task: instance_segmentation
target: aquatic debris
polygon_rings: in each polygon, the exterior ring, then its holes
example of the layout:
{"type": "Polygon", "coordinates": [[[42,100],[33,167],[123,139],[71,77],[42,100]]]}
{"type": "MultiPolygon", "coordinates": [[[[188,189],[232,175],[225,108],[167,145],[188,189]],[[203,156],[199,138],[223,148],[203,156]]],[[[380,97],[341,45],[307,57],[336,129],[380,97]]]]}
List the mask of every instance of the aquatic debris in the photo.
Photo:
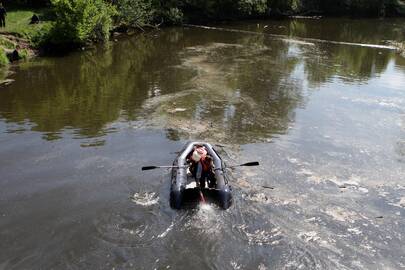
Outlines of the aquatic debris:
{"type": "Polygon", "coordinates": [[[252,188],[252,185],[246,180],[247,179],[241,178],[237,180],[236,183],[237,184],[242,188],[252,188]]]}
{"type": "Polygon", "coordinates": [[[249,232],[246,224],[243,224],[235,227],[239,228],[247,238],[249,245],[256,245],[260,246],[265,245],[276,245],[280,244],[280,239],[282,238],[281,233],[282,235],[281,229],[278,227],[273,228],[271,231],[257,229],[253,232],[249,232]]]}
{"type": "Polygon", "coordinates": [[[247,199],[254,202],[258,202],[267,203],[269,202],[269,198],[263,193],[254,193],[249,195],[248,194],[247,199]]]}
{"type": "Polygon", "coordinates": [[[143,193],[135,193],[131,198],[132,202],[142,206],[150,206],[158,203],[159,199],[159,197],[153,192],[149,193],[145,192],[143,193]]]}
{"type": "MultiPolygon", "coordinates": [[[[396,44],[394,45],[392,41],[391,44],[386,45],[365,43],[347,42],[338,41],[330,40],[326,40],[314,38],[302,38],[298,37],[292,38],[286,35],[274,34],[245,30],[226,28],[205,26],[203,25],[198,25],[186,24],[186,26],[210,30],[239,33],[254,35],[262,35],[271,37],[274,39],[278,39],[284,42],[304,45],[315,46],[315,44],[331,44],[351,46],[371,48],[380,49],[391,50],[395,50],[399,51],[405,46],[402,44],[396,44]]],[[[285,26],[279,26],[279,28],[285,28],[285,26]]]]}
{"type": "Polygon", "coordinates": [[[314,176],[313,175],[314,173],[308,169],[304,168],[301,169],[301,170],[297,172],[298,175],[302,175],[308,177],[314,176]]]}
{"type": "Polygon", "coordinates": [[[306,242],[317,242],[321,239],[317,234],[317,232],[313,231],[309,231],[311,232],[302,232],[298,233],[298,237],[306,242]]]}
{"type": "Polygon", "coordinates": [[[166,111],[169,113],[183,112],[187,110],[186,108],[173,108],[175,109],[170,109],[166,111]]]}
{"type": "Polygon", "coordinates": [[[402,197],[400,200],[399,204],[404,207],[405,207],[405,197],[402,197]]]}
{"type": "Polygon", "coordinates": [[[97,147],[104,146],[106,142],[105,140],[97,140],[93,142],[89,142],[80,144],[80,146],[84,148],[91,147],[97,147]]]}
{"type": "Polygon", "coordinates": [[[336,220],[339,221],[344,222],[349,221],[347,222],[353,223],[357,220],[360,219],[360,215],[355,212],[350,211],[346,209],[339,207],[328,207],[325,212],[328,215],[332,217],[336,220]]]}
{"type": "MultiPolygon", "coordinates": [[[[275,121],[274,116],[262,114],[258,101],[248,95],[242,94],[241,90],[231,87],[227,79],[230,69],[237,68],[236,64],[224,70],[223,65],[210,59],[217,56],[217,50],[224,47],[231,51],[235,46],[231,44],[214,44],[207,47],[187,47],[180,67],[195,71],[195,75],[185,89],[180,92],[152,97],[146,100],[142,106],[145,112],[144,116],[149,126],[169,128],[176,131],[177,136],[186,139],[192,139],[196,138],[214,140],[218,142],[227,142],[242,133],[245,128],[249,134],[254,130],[254,141],[266,141],[271,134],[268,129],[269,124],[275,121]],[[244,122],[236,135],[233,128],[236,111],[243,111],[244,122]],[[215,117],[206,118],[207,113],[215,113],[215,117]],[[220,110],[225,117],[216,116],[220,110]],[[258,119],[255,115],[264,115],[258,119]],[[251,128],[252,123],[258,128],[251,128]],[[181,113],[186,109],[188,113],[181,113]]],[[[245,46],[236,47],[252,57],[248,59],[259,57],[257,49],[246,51],[245,46]]],[[[251,134],[246,136],[246,140],[251,139],[251,134]]],[[[270,48],[264,46],[266,50],[270,48]]]]}
{"type": "Polygon", "coordinates": [[[359,228],[349,228],[348,231],[356,235],[359,235],[363,233],[359,228]]]}
{"type": "Polygon", "coordinates": [[[370,191],[367,188],[363,187],[358,183],[361,182],[365,182],[365,179],[363,179],[357,176],[352,175],[348,180],[340,180],[335,176],[320,176],[309,170],[304,168],[304,169],[300,170],[297,174],[307,177],[307,180],[311,181],[317,184],[320,184],[329,182],[334,184],[338,186],[338,188],[342,190],[341,192],[346,189],[351,189],[351,190],[366,194],[370,191]]]}
{"type": "Polygon", "coordinates": [[[399,42],[390,40],[386,42],[389,45],[394,46],[399,54],[403,57],[405,57],[405,43],[403,42],[399,42]]]}
{"type": "Polygon", "coordinates": [[[358,190],[359,191],[363,193],[368,193],[369,192],[367,188],[361,187],[359,187],[358,190]]]}
{"type": "Polygon", "coordinates": [[[405,197],[402,197],[398,202],[394,203],[387,203],[393,206],[399,207],[401,208],[405,208],[405,197]]]}

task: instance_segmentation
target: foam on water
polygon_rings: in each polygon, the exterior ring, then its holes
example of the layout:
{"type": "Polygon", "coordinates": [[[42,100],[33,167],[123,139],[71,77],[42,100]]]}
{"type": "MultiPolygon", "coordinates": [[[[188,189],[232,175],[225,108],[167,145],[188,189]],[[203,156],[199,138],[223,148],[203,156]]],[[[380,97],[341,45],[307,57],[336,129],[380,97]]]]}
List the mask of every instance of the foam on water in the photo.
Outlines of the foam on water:
{"type": "Polygon", "coordinates": [[[131,198],[132,202],[142,206],[149,206],[157,204],[159,200],[159,198],[156,194],[155,192],[144,192],[142,193],[135,193],[131,198]]]}
{"type": "Polygon", "coordinates": [[[172,222],[168,228],[163,232],[156,237],[158,238],[162,238],[166,237],[168,233],[172,230],[174,226],[174,222],[172,222]]]}
{"type": "Polygon", "coordinates": [[[198,208],[202,211],[207,212],[212,212],[213,210],[213,208],[210,204],[206,203],[202,203],[201,205],[200,203],[200,208],[198,208]]]}

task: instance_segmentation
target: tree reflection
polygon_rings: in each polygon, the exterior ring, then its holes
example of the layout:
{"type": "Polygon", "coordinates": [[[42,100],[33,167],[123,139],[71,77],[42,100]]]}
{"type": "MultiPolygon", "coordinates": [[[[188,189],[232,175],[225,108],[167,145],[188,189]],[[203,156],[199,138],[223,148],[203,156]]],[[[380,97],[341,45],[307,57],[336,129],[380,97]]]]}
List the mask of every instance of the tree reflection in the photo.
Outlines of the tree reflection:
{"type": "MultiPolygon", "coordinates": [[[[51,140],[60,138],[58,134],[61,130],[73,128],[77,137],[95,137],[104,135],[109,130],[104,127],[119,118],[123,113],[129,118],[133,119],[142,103],[148,96],[148,92],[160,75],[153,72],[156,67],[161,67],[162,63],[157,61],[164,53],[159,51],[162,47],[157,40],[147,36],[142,35],[134,39],[127,39],[108,47],[96,49],[61,58],[43,59],[34,63],[23,64],[15,74],[15,83],[3,89],[0,93],[0,115],[10,122],[23,123],[27,120],[33,125],[32,130],[46,133],[45,138],[51,140]]],[[[177,82],[166,80],[160,87],[172,89],[177,82]]]]}
{"type": "MultiPolygon", "coordinates": [[[[286,132],[293,121],[296,108],[305,104],[307,86],[318,86],[337,78],[354,83],[365,82],[385,71],[388,62],[396,55],[374,49],[322,43],[311,45],[288,43],[263,35],[252,35],[195,29],[172,28],[162,31],[124,39],[107,47],[95,49],[60,58],[47,58],[21,65],[14,76],[15,83],[0,88],[0,117],[11,123],[19,123],[25,127],[29,121],[32,130],[42,132],[45,140],[57,140],[64,136],[66,130],[72,130],[75,138],[90,138],[99,137],[115,130],[107,125],[116,121],[128,121],[145,120],[167,130],[169,139],[194,138],[243,143],[267,139],[286,132]]],[[[294,21],[287,27],[291,35],[300,36],[319,31],[317,24],[294,21]]],[[[342,27],[340,32],[335,35],[344,40],[354,32],[348,27],[342,27]]]]}

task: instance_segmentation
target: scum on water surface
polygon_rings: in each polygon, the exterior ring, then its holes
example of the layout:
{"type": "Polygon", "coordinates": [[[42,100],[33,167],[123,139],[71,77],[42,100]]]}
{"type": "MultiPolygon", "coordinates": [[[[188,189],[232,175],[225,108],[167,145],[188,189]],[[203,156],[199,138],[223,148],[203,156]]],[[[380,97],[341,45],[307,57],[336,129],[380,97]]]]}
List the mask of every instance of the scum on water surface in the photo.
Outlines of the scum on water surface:
{"type": "Polygon", "coordinates": [[[191,264],[196,269],[400,269],[405,267],[404,239],[405,191],[405,110],[405,60],[393,51],[380,47],[351,46],[343,43],[380,44],[379,40],[402,40],[401,21],[327,19],[312,21],[305,20],[244,22],[215,26],[242,31],[223,31],[187,27],[164,29],[150,36],[146,34],[121,40],[109,46],[58,58],[41,58],[14,68],[13,83],[0,88],[0,247],[0,265],[8,269],[42,268],[75,269],[188,269],[191,264]],[[214,205],[204,205],[196,209],[174,211],[168,206],[170,170],[139,171],[142,166],[171,164],[187,140],[207,140],[214,145],[228,164],[238,164],[255,160],[260,161],[261,167],[236,168],[229,171],[235,203],[228,211],[222,211],[214,205]],[[302,42],[286,42],[268,35],[250,33],[255,31],[291,37],[302,42]],[[335,40],[340,43],[315,42],[307,39],[335,40]]]}

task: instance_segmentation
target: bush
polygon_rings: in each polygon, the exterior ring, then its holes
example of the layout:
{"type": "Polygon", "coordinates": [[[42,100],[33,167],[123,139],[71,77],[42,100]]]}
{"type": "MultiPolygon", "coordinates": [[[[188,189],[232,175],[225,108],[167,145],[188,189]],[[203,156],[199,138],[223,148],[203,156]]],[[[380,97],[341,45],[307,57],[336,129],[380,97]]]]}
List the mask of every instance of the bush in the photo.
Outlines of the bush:
{"type": "Polygon", "coordinates": [[[267,11],[268,7],[267,4],[267,0],[242,0],[244,1],[239,1],[238,8],[242,15],[246,16],[263,14],[267,11]]]}
{"type": "Polygon", "coordinates": [[[236,19],[261,16],[266,13],[268,9],[268,0],[185,0],[183,1],[169,1],[170,5],[166,3],[161,5],[165,10],[164,14],[167,19],[179,17],[175,15],[181,15],[181,19],[183,17],[183,13],[186,18],[191,21],[204,21],[230,19],[236,19]],[[170,10],[177,11],[177,13],[173,12],[169,12],[170,10]]]}
{"type": "Polygon", "coordinates": [[[150,23],[152,20],[154,15],[154,11],[152,7],[152,0],[118,0],[116,5],[119,12],[117,18],[119,24],[134,26],[141,26],[150,23]]]}
{"type": "Polygon", "coordinates": [[[0,47],[0,67],[3,66],[7,65],[9,62],[9,60],[6,54],[6,53],[2,47],[0,47]]]}
{"type": "Polygon", "coordinates": [[[0,36],[0,47],[8,49],[15,49],[16,45],[7,38],[0,36]]]}
{"type": "Polygon", "coordinates": [[[183,21],[183,17],[184,17],[183,13],[180,9],[176,7],[172,7],[162,13],[164,20],[165,18],[166,23],[173,24],[177,25],[182,23],[183,21]]]}
{"type": "Polygon", "coordinates": [[[28,59],[28,58],[30,55],[29,51],[26,49],[22,49],[20,50],[19,51],[19,58],[22,60],[28,59]]]}
{"type": "Polygon", "coordinates": [[[55,45],[62,44],[83,44],[89,41],[103,41],[108,39],[111,30],[113,26],[112,22],[112,18],[116,13],[115,7],[101,0],[51,0],[52,6],[53,4],[56,20],[47,38],[47,42],[55,45]]]}

